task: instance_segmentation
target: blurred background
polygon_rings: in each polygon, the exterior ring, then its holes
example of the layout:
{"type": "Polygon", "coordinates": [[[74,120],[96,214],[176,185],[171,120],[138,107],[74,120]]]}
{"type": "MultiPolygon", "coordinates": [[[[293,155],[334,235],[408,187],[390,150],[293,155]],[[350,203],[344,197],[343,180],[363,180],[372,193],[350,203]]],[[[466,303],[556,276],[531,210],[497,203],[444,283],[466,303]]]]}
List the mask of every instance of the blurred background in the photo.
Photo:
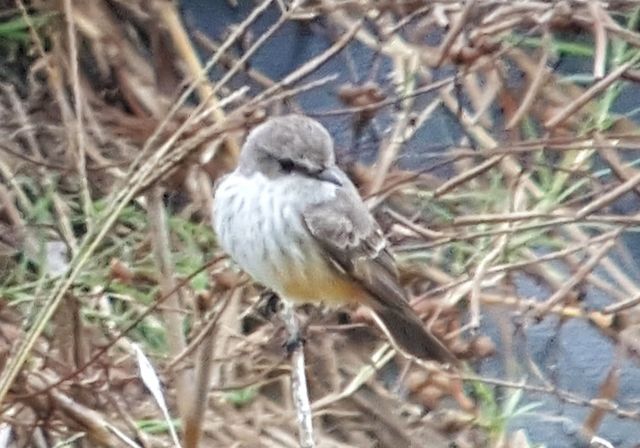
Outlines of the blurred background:
{"type": "Polygon", "coordinates": [[[464,372],[428,369],[394,352],[363,310],[301,308],[306,334],[307,371],[319,447],[640,447],[640,371],[638,367],[640,283],[639,197],[640,4],[633,1],[380,0],[302,1],[115,0],[32,2],[0,0],[0,446],[176,446],[173,428],[184,447],[298,447],[284,329],[272,310],[272,301],[219,251],[209,223],[215,181],[234,167],[246,132],[269,116],[295,112],[318,118],[333,134],[339,163],[350,174],[389,238],[413,307],[468,367],[464,372]],[[148,375],[159,377],[160,387],[151,385],[148,375]],[[167,401],[166,416],[157,396],[167,401]]]}

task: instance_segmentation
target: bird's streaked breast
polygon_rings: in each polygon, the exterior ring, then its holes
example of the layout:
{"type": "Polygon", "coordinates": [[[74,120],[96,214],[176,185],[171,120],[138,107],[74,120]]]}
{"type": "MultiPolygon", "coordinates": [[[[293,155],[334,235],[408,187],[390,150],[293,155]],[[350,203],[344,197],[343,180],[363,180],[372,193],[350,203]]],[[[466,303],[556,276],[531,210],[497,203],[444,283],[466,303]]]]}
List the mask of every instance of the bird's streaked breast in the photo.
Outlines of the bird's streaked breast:
{"type": "Polygon", "coordinates": [[[335,192],[335,187],[330,184],[307,183],[298,178],[270,179],[258,173],[248,176],[235,172],[223,179],[217,189],[214,202],[213,221],[220,245],[235,260],[237,264],[257,281],[291,300],[303,302],[323,301],[328,302],[341,302],[359,299],[362,292],[353,282],[345,278],[331,266],[304,224],[302,218],[302,210],[308,205],[330,198],[335,192]]]}

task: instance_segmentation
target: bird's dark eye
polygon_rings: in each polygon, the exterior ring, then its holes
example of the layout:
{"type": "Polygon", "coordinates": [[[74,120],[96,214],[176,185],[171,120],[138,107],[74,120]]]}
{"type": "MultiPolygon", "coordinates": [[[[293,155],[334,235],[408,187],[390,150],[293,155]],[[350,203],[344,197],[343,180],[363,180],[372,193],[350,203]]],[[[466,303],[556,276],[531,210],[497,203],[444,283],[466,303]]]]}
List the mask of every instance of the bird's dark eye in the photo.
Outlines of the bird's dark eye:
{"type": "Polygon", "coordinates": [[[290,159],[280,159],[279,162],[281,168],[283,172],[289,173],[294,170],[295,166],[294,162],[290,159]]]}

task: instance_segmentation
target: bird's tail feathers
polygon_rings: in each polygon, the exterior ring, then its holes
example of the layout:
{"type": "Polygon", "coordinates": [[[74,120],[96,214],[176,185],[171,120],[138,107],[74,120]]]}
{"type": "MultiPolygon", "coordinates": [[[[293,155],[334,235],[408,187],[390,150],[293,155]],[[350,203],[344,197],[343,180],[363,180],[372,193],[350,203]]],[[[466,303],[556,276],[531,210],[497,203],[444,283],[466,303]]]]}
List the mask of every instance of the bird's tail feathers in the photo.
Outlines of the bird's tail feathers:
{"type": "Polygon", "coordinates": [[[399,350],[407,355],[424,360],[433,360],[454,365],[459,362],[456,358],[443,343],[426,329],[423,323],[406,302],[403,307],[377,306],[371,308],[375,321],[399,350]]]}

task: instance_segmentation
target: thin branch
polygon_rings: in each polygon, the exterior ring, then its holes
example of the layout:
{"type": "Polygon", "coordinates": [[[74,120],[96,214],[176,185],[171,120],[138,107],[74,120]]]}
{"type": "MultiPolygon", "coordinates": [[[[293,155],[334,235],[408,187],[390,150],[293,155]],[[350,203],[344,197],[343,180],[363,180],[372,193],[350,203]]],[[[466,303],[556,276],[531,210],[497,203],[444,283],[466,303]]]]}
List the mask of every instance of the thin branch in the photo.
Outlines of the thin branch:
{"type": "Polygon", "coordinates": [[[601,260],[615,244],[615,239],[611,239],[602,244],[584,264],[578,270],[575,274],[564,283],[560,289],[559,289],[546,300],[543,307],[537,311],[537,316],[541,316],[566,297],[566,295],[578,285],[598,264],[601,260]]]}
{"type": "Polygon", "coordinates": [[[543,124],[548,129],[553,129],[561,124],[587,104],[591,100],[619,79],[623,73],[629,69],[640,60],[640,53],[637,53],[633,58],[615,69],[606,76],[596,83],[577,98],[566,106],[555,115],[543,124]]]}
{"type": "Polygon", "coordinates": [[[291,342],[291,362],[292,366],[291,375],[291,388],[294,405],[296,412],[298,426],[300,447],[304,448],[314,448],[315,446],[312,418],[312,412],[309,398],[305,368],[304,346],[301,339],[299,323],[292,305],[284,301],[281,314],[291,342]]]}
{"type": "MultiPolygon", "coordinates": [[[[168,308],[163,313],[170,356],[176,356],[184,350],[186,343],[183,327],[183,317],[180,312],[171,311],[180,309],[180,298],[181,290],[176,288],[174,271],[171,253],[168,224],[164,209],[162,188],[156,186],[147,196],[149,204],[149,220],[151,231],[151,239],[157,270],[161,276],[159,282],[162,294],[168,296],[166,303],[168,308]]],[[[188,369],[182,369],[177,375],[177,399],[179,413],[182,420],[186,425],[193,400],[195,399],[192,380],[193,372],[188,369]]]]}

